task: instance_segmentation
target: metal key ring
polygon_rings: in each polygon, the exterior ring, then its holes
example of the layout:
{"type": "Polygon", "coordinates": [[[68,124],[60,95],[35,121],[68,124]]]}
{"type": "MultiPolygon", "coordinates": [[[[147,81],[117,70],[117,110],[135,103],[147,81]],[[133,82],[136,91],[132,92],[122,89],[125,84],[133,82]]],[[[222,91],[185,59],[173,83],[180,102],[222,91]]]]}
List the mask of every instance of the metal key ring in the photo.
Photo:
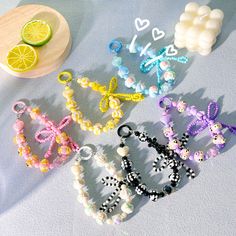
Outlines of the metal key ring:
{"type": "Polygon", "coordinates": [[[125,124],[123,125],[122,125],[118,128],[117,132],[118,136],[120,136],[122,138],[127,138],[131,136],[133,132],[132,132],[133,130],[132,129],[129,125],[125,124]],[[128,132],[124,130],[127,129],[128,129],[128,132]]]}
{"type": "Polygon", "coordinates": [[[94,151],[93,150],[90,146],[86,145],[85,145],[81,147],[80,147],[78,151],[77,152],[77,158],[75,159],[88,160],[94,155],[94,151]]]}
{"type": "Polygon", "coordinates": [[[15,113],[19,115],[23,114],[26,110],[27,108],[26,104],[22,101],[17,101],[12,107],[12,111],[15,113]]]}

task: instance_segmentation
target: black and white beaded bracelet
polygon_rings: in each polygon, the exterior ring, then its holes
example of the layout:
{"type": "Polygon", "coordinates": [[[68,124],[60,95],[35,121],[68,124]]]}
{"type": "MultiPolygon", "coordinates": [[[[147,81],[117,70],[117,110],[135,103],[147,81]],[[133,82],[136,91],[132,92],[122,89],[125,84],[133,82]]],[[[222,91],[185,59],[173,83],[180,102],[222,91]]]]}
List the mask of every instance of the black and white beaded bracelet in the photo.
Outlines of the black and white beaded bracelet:
{"type": "Polygon", "coordinates": [[[186,170],[186,176],[191,179],[195,177],[195,174],[193,170],[185,165],[181,160],[177,160],[178,154],[168,149],[168,147],[164,145],[158,143],[156,138],[152,138],[148,137],[147,133],[132,130],[130,126],[126,125],[123,125],[118,128],[118,134],[121,138],[121,143],[117,149],[117,153],[122,157],[121,166],[126,173],[125,179],[123,180],[123,184],[125,183],[129,186],[134,187],[136,194],[145,196],[149,197],[152,201],[156,201],[160,198],[172,193],[174,188],[177,187],[181,179],[179,172],[180,169],[183,168],[186,170]],[[137,136],[140,142],[148,142],[148,147],[153,147],[157,151],[158,155],[157,159],[153,162],[154,170],[157,171],[161,171],[167,167],[173,172],[169,176],[170,184],[166,184],[161,191],[158,191],[153,189],[149,189],[146,184],[141,181],[141,177],[140,173],[136,171],[136,170],[133,166],[133,164],[129,157],[129,147],[125,144],[125,140],[132,135],[137,136]],[[164,160],[162,167],[156,168],[159,161],[164,160]]]}

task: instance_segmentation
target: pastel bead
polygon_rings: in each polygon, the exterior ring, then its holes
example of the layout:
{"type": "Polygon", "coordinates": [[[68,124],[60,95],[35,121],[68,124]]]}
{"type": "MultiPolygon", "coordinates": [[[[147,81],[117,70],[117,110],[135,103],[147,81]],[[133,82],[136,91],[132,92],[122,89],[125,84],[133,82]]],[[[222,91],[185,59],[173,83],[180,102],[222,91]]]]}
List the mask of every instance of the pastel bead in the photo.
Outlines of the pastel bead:
{"type": "Polygon", "coordinates": [[[119,196],[122,198],[120,199],[126,200],[130,199],[131,195],[132,195],[132,191],[125,185],[123,185],[122,184],[121,189],[119,196]]]}
{"type": "Polygon", "coordinates": [[[121,209],[121,210],[127,214],[131,214],[133,212],[134,208],[133,204],[126,202],[122,204],[121,209]]]}
{"type": "Polygon", "coordinates": [[[23,130],[24,126],[24,122],[18,119],[17,119],[13,126],[13,129],[17,132],[19,132],[23,130]]]}
{"type": "Polygon", "coordinates": [[[49,161],[46,159],[42,159],[40,162],[39,167],[42,173],[43,172],[48,172],[49,168],[49,161]]]}
{"type": "Polygon", "coordinates": [[[109,99],[109,107],[112,109],[117,109],[120,105],[121,104],[119,99],[117,98],[111,98],[113,99],[109,99]]]}
{"type": "Polygon", "coordinates": [[[163,71],[167,70],[170,66],[170,62],[168,61],[161,61],[160,63],[160,67],[163,71]]]}
{"type": "Polygon", "coordinates": [[[122,63],[122,58],[120,57],[114,56],[116,57],[113,57],[112,61],[112,65],[116,67],[120,67],[122,63]]]}
{"type": "Polygon", "coordinates": [[[135,78],[133,77],[128,77],[125,81],[125,86],[129,88],[131,88],[135,82],[135,78]]]}
{"type": "Polygon", "coordinates": [[[185,7],[185,11],[188,12],[194,12],[194,13],[198,11],[199,6],[200,5],[194,2],[192,2],[188,3],[185,7]]]}
{"type": "Polygon", "coordinates": [[[174,71],[166,71],[164,74],[164,79],[167,81],[171,81],[175,80],[175,78],[176,76],[174,71]]]}
{"type": "Polygon", "coordinates": [[[126,75],[130,74],[129,73],[129,72],[128,68],[124,66],[120,66],[118,71],[118,75],[122,78],[126,75]]]}
{"type": "Polygon", "coordinates": [[[156,97],[158,94],[158,90],[157,86],[151,86],[149,89],[149,93],[150,97],[156,97]]]}
{"type": "Polygon", "coordinates": [[[107,217],[106,213],[105,213],[101,211],[99,211],[98,213],[97,211],[96,218],[96,222],[101,225],[106,221],[107,217]]]}
{"type": "Polygon", "coordinates": [[[100,154],[96,154],[94,157],[94,158],[96,161],[99,167],[103,167],[107,162],[107,156],[105,154],[101,153],[100,154]]]}
{"type": "Polygon", "coordinates": [[[73,165],[71,168],[72,173],[76,176],[78,176],[83,173],[84,168],[82,167],[84,166],[78,165],[73,165]]]}

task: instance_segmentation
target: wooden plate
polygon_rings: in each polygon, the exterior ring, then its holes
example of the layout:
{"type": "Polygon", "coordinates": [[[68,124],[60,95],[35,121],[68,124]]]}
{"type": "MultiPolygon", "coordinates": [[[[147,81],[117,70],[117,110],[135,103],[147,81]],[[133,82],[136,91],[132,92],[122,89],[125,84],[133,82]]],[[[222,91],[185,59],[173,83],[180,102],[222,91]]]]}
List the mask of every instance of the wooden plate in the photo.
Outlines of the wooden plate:
{"type": "Polygon", "coordinates": [[[0,17],[0,33],[1,37],[0,42],[0,67],[12,75],[23,78],[35,78],[43,76],[48,74],[58,69],[62,65],[69,53],[71,48],[71,36],[69,27],[67,22],[61,14],[55,10],[47,6],[41,5],[24,5],[11,10],[7,13],[0,17]],[[25,23],[34,19],[38,19],[45,20],[52,28],[53,35],[50,41],[45,45],[41,47],[35,48],[37,51],[39,56],[39,60],[36,66],[31,70],[26,72],[20,73],[15,72],[9,69],[6,63],[6,58],[9,50],[18,44],[22,43],[21,36],[21,30],[25,23]]]}

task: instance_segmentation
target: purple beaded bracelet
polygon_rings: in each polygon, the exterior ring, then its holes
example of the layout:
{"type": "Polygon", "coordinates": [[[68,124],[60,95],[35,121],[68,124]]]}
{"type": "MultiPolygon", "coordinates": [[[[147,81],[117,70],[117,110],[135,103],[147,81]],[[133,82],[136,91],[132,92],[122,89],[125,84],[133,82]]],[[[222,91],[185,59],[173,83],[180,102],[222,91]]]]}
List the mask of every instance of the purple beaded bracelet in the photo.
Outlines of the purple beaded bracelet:
{"type": "Polygon", "coordinates": [[[164,125],[163,132],[164,136],[168,138],[168,145],[169,149],[173,150],[179,154],[181,158],[185,160],[187,159],[194,160],[200,162],[216,156],[219,154],[221,149],[223,149],[226,143],[226,140],[222,132],[223,128],[228,128],[231,133],[236,134],[236,127],[227,125],[223,123],[216,120],[217,116],[219,112],[219,107],[217,103],[213,101],[209,103],[208,107],[207,112],[202,111],[198,111],[195,106],[189,106],[186,102],[182,101],[174,101],[170,98],[165,96],[160,99],[158,105],[160,108],[164,110],[162,116],[161,121],[164,125]],[[198,151],[192,152],[186,147],[189,137],[190,136],[194,137],[207,128],[209,128],[210,137],[212,138],[212,143],[215,145],[205,153],[202,151],[198,151]],[[174,108],[180,113],[186,112],[188,116],[196,117],[192,122],[189,123],[186,131],[180,139],[178,139],[173,127],[174,125],[173,120],[172,122],[171,112],[174,108]]]}

